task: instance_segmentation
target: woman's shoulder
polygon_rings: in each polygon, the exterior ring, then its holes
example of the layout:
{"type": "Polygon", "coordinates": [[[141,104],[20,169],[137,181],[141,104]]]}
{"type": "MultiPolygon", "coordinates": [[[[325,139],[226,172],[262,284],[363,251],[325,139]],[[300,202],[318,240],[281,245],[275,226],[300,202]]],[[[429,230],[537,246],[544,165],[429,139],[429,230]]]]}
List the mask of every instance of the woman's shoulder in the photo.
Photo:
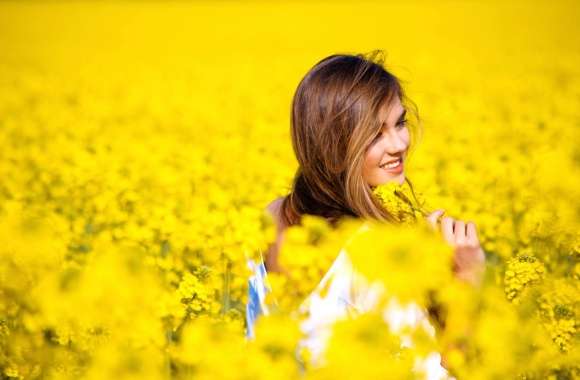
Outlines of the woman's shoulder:
{"type": "Polygon", "coordinates": [[[280,224],[281,220],[281,208],[285,197],[281,196],[273,200],[266,206],[266,210],[268,210],[272,215],[275,219],[278,224],[280,224]]]}
{"type": "Polygon", "coordinates": [[[268,208],[276,208],[280,206],[285,197],[286,196],[279,196],[273,200],[268,204],[268,208]]]}
{"type": "Polygon", "coordinates": [[[274,242],[272,242],[267,251],[265,257],[265,265],[268,271],[275,271],[279,272],[282,271],[278,262],[278,255],[283,239],[284,232],[286,225],[282,216],[282,210],[281,210],[284,197],[278,197],[272,201],[267,205],[266,209],[272,216],[276,226],[276,238],[274,242]]]}

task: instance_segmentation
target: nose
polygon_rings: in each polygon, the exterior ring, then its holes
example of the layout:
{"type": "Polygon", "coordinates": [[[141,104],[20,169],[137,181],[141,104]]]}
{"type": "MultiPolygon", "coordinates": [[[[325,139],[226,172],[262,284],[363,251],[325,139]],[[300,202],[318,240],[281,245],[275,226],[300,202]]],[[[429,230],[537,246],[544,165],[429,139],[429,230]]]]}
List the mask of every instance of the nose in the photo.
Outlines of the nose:
{"type": "Polygon", "coordinates": [[[384,140],[384,148],[386,152],[390,155],[396,155],[403,152],[407,149],[407,143],[400,135],[397,131],[392,131],[384,140]]]}

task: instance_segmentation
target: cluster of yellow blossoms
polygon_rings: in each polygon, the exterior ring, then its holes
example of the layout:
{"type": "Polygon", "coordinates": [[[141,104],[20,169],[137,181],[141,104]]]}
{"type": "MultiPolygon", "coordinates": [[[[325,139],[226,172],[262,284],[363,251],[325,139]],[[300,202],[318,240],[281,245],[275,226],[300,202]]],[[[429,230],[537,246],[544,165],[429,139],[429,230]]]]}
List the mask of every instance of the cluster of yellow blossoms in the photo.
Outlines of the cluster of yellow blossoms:
{"type": "MultiPolygon", "coordinates": [[[[528,253],[519,253],[513,258],[507,261],[505,275],[505,289],[508,299],[517,302],[518,296],[526,287],[535,283],[542,279],[545,273],[545,266],[532,255],[528,253]]],[[[525,251],[531,251],[529,248],[525,251]]]]}
{"type": "Polygon", "coordinates": [[[267,2],[0,2],[0,377],[8,379],[155,379],[422,378],[412,371],[413,358],[435,349],[443,354],[450,373],[461,379],[566,379],[580,376],[579,334],[580,310],[580,168],[579,161],[580,35],[577,30],[578,2],[490,2],[387,3],[267,2]],[[274,198],[288,193],[296,167],[290,136],[289,105],[298,82],[313,64],[329,54],[366,52],[384,48],[387,68],[400,77],[409,97],[418,105],[424,134],[413,135],[414,148],[404,168],[421,202],[413,204],[406,189],[391,185],[377,189],[377,197],[398,216],[403,225],[373,224],[368,232],[348,241],[361,222],[353,219],[334,229],[313,215],[288,230],[279,257],[291,276],[271,276],[272,315],[256,320],[256,341],[245,340],[245,306],[248,300],[248,259],[259,259],[276,236],[274,222],[264,207],[274,198]],[[354,265],[369,278],[384,283],[391,293],[426,307],[437,329],[436,340],[412,329],[415,347],[401,348],[401,337],[387,329],[379,309],[335,324],[323,367],[311,363],[308,351],[296,352],[301,331],[292,311],[311,292],[347,241],[354,265]],[[479,290],[457,281],[449,268],[453,253],[440,236],[418,224],[435,207],[458,219],[475,221],[487,262],[486,278],[479,290]]]}
{"type": "Polygon", "coordinates": [[[373,189],[373,193],[389,213],[391,215],[395,217],[395,222],[402,224],[411,224],[416,222],[429,214],[425,207],[426,200],[423,198],[421,193],[415,193],[409,186],[406,181],[402,186],[394,182],[389,182],[385,184],[377,186],[373,189]]]}

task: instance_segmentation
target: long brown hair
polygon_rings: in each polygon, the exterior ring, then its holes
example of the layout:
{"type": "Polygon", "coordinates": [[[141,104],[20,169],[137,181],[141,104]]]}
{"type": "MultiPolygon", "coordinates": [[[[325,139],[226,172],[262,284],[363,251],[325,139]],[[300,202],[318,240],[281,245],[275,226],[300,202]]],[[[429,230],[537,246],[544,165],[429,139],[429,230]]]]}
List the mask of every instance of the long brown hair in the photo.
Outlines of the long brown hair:
{"type": "MultiPolygon", "coordinates": [[[[322,216],[334,226],[343,216],[371,218],[383,221],[395,222],[395,218],[386,210],[372,194],[372,188],[363,180],[362,171],[365,154],[373,139],[381,128],[378,116],[380,107],[398,96],[410,117],[411,151],[419,135],[419,118],[416,105],[406,96],[400,80],[385,68],[383,51],[375,50],[367,54],[335,54],[322,59],[309,70],[299,84],[293,98],[291,113],[291,132],[293,149],[299,164],[290,193],[283,199],[280,215],[285,226],[300,224],[302,214],[322,216]]],[[[410,181],[406,178],[407,183],[412,187],[410,181]]]]}

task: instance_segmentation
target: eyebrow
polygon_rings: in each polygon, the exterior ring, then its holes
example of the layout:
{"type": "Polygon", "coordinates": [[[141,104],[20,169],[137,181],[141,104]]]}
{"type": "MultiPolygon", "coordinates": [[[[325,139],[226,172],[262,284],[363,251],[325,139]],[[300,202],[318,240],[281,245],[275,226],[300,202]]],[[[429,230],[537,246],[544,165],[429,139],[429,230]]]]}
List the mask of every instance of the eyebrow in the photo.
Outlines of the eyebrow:
{"type": "MultiPolygon", "coordinates": [[[[403,111],[399,117],[397,121],[397,122],[401,121],[404,117],[406,115],[407,111],[406,109],[403,109],[403,111]]],[[[381,125],[381,126],[385,126],[386,124],[386,123],[384,120],[381,125]]]]}

